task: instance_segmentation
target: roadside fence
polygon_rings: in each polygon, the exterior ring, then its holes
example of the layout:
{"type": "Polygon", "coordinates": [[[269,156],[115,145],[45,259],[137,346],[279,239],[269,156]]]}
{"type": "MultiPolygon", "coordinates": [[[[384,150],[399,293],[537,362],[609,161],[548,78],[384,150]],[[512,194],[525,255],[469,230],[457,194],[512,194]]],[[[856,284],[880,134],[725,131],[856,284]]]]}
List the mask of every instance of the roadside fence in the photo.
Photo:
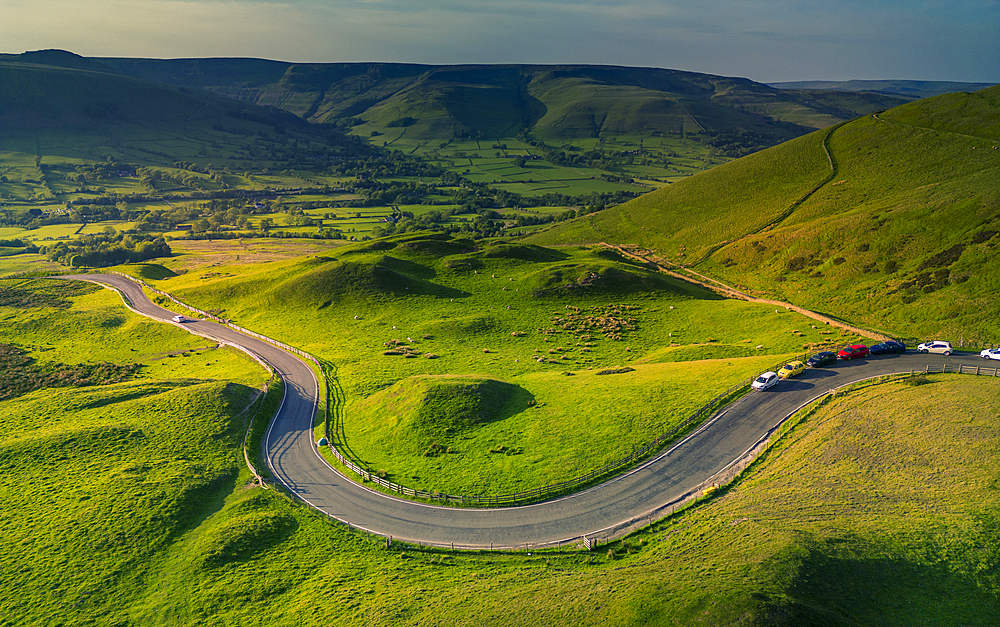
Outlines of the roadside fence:
{"type": "MultiPolygon", "coordinates": [[[[738,400],[750,391],[755,376],[740,381],[708,402],[685,419],[678,425],[644,445],[634,449],[630,454],[611,461],[600,467],[578,476],[525,491],[492,495],[455,495],[435,490],[420,490],[400,485],[379,476],[349,459],[333,444],[333,440],[327,432],[330,449],[339,462],[366,481],[370,481],[389,491],[405,496],[464,506],[507,507],[530,504],[575,491],[601,479],[618,473],[653,455],[682,434],[702,423],[720,408],[738,400]]],[[[782,361],[768,369],[775,371],[788,362],[796,360],[805,361],[806,355],[782,361]]]]}

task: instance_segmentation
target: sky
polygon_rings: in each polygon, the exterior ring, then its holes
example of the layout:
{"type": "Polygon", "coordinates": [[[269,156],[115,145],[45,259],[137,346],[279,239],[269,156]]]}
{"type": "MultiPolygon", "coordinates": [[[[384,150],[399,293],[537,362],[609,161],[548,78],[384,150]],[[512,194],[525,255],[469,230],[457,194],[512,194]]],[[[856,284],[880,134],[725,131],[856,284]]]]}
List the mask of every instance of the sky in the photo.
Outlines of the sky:
{"type": "Polygon", "coordinates": [[[560,63],[657,67],[748,78],[760,82],[811,80],[898,79],[1000,83],[1000,0],[274,0],[0,0],[0,53],[57,48],[88,56],[171,58],[198,57],[253,57],[295,62],[402,62],[431,64],[560,63]]]}

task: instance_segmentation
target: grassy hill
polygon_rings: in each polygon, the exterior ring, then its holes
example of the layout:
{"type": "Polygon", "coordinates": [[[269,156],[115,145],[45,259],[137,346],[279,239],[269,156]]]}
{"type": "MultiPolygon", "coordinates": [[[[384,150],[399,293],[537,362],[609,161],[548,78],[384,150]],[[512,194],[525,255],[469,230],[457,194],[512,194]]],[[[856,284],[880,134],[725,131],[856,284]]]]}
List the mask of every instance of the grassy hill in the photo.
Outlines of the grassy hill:
{"type": "Polygon", "coordinates": [[[241,264],[242,247],[233,242],[227,260],[220,249],[210,270],[187,271],[185,256],[162,261],[176,273],[156,280],[155,284],[206,310],[219,310],[242,325],[302,348],[331,364],[334,384],[342,391],[341,445],[372,470],[408,486],[461,494],[499,494],[545,485],[556,475],[577,476],[597,468],[678,427],[697,409],[730,386],[810,347],[850,342],[853,337],[772,306],[729,300],[650,270],[601,247],[555,249],[502,242],[489,243],[440,234],[416,233],[342,247],[310,258],[266,264],[241,264]],[[623,407],[622,397],[636,401],[623,407]]]}
{"type": "Polygon", "coordinates": [[[206,92],[198,92],[120,75],[97,63],[67,53],[47,55],[19,55],[15,57],[0,58],[0,71],[5,88],[0,106],[5,132],[26,128],[53,128],[74,129],[131,125],[143,128],[174,128],[187,125],[191,133],[220,120],[258,117],[260,122],[271,125],[282,124],[305,128],[300,119],[280,111],[270,110],[241,103],[206,92]]]}
{"type": "Polygon", "coordinates": [[[969,94],[950,94],[919,101],[823,130],[710,170],[618,207],[564,224],[526,239],[536,243],[604,241],[638,245],[654,250],[667,261],[690,267],[757,294],[776,297],[900,334],[945,334],[954,339],[997,340],[1000,334],[995,315],[998,269],[993,249],[1000,241],[1000,194],[995,183],[1000,176],[1000,86],[969,94]]]}
{"type": "Polygon", "coordinates": [[[253,59],[99,59],[103,63],[129,74],[179,85],[196,86],[257,103],[281,107],[314,122],[342,123],[382,132],[393,126],[407,126],[407,135],[422,138],[482,137],[487,139],[510,138],[525,132],[543,140],[640,134],[753,132],[766,136],[765,143],[775,143],[806,131],[899,103],[895,98],[878,95],[840,95],[782,91],[747,80],[663,69],[608,66],[510,65],[441,66],[375,63],[333,64],[285,64],[253,59]]]}

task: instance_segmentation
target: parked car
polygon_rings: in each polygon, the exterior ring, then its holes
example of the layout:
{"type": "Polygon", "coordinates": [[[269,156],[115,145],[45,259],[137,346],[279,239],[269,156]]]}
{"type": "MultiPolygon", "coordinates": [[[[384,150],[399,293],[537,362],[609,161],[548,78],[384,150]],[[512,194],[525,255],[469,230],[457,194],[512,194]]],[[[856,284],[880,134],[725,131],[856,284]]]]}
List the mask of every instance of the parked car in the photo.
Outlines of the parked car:
{"type": "Polygon", "coordinates": [[[860,344],[852,345],[839,351],[836,356],[842,360],[849,360],[867,357],[869,354],[869,349],[866,345],[860,344]]]}
{"type": "Polygon", "coordinates": [[[837,354],[831,351],[824,351],[814,355],[807,360],[807,365],[810,367],[817,367],[824,366],[836,363],[837,359],[837,354]]]}
{"type": "Polygon", "coordinates": [[[985,349],[980,353],[980,357],[991,360],[1000,360],[1000,348],[996,348],[994,349],[985,349]]]}
{"type": "Polygon", "coordinates": [[[871,355],[875,355],[895,353],[906,353],[906,347],[904,343],[893,340],[889,340],[887,341],[878,343],[870,347],[869,351],[871,355]]]}
{"type": "Polygon", "coordinates": [[[172,321],[179,323],[181,323],[189,321],[190,319],[185,316],[181,315],[177,315],[173,316],[172,321]]]}
{"type": "Polygon", "coordinates": [[[796,360],[788,363],[777,372],[779,378],[788,378],[796,376],[802,373],[805,369],[805,363],[796,360]]]}
{"type": "Polygon", "coordinates": [[[752,388],[759,391],[765,390],[777,384],[780,379],[776,373],[772,371],[768,371],[759,376],[752,384],[752,388]]]}
{"type": "Polygon", "coordinates": [[[952,347],[950,343],[945,341],[931,341],[929,342],[918,344],[917,351],[921,353],[938,353],[947,356],[952,354],[952,347]]]}

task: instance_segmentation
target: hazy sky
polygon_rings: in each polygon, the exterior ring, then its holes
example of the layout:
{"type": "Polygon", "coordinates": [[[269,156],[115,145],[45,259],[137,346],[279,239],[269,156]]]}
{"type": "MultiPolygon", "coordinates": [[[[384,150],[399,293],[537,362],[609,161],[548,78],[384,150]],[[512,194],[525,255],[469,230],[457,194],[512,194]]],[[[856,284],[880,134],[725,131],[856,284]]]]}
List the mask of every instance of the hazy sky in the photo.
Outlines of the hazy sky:
{"type": "Polygon", "coordinates": [[[240,56],[303,62],[383,61],[440,64],[471,63],[586,63],[660,67],[750,78],[762,82],[799,80],[894,79],[946,80],[1000,83],[1000,0],[249,0],[0,0],[0,53],[59,48],[87,56],[174,57],[240,56]]]}

